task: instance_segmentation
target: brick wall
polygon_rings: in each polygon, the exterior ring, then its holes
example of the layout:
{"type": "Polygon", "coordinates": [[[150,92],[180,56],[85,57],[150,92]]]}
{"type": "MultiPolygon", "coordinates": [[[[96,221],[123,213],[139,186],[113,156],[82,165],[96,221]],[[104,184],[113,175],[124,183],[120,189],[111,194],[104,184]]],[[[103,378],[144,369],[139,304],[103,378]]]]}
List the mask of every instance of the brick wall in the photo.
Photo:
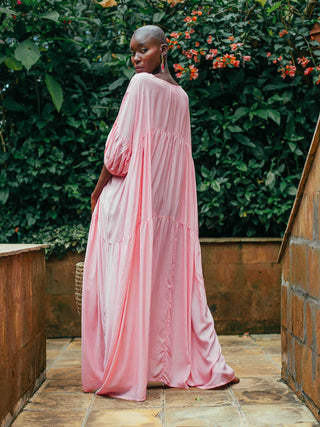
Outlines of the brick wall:
{"type": "MultiPolygon", "coordinates": [[[[247,331],[251,333],[280,333],[280,265],[277,260],[281,239],[201,239],[201,246],[204,278],[209,306],[214,317],[216,330],[220,334],[242,334],[247,331]]],[[[47,288],[46,299],[47,321],[47,337],[80,336],[80,319],[76,310],[74,294],[75,267],[76,263],[83,260],[84,254],[69,253],[60,260],[52,256],[47,262],[47,288]]]]}
{"type": "Polygon", "coordinates": [[[45,313],[43,301],[45,296],[45,260],[44,251],[37,245],[0,245],[0,422],[1,426],[8,426],[32,394],[39,386],[45,377],[46,357],[45,328],[45,313]]]}
{"type": "Polygon", "coordinates": [[[319,234],[320,228],[319,224],[320,204],[320,149],[317,149],[311,169],[308,175],[300,202],[282,258],[281,297],[282,301],[281,318],[282,353],[282,377],[314,413],[320,421],[320,260],[320,238],[319,234]]]}

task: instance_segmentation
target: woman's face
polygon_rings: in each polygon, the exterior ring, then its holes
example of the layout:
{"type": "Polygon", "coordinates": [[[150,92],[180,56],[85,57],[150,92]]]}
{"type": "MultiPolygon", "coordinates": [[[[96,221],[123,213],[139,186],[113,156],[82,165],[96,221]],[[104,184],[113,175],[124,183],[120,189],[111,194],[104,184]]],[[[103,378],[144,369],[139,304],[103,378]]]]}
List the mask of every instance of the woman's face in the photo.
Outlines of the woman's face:
{"type": "Polygon", "coordinates": [[[160,72],[161,57],[161,45],[158,41],[151,37],[147,37],[145,34],[141,35],[137,34],[132,37],[130,45],[131,59],[137,73],[145,72],[149,73],[156,74],[160,72]]]}

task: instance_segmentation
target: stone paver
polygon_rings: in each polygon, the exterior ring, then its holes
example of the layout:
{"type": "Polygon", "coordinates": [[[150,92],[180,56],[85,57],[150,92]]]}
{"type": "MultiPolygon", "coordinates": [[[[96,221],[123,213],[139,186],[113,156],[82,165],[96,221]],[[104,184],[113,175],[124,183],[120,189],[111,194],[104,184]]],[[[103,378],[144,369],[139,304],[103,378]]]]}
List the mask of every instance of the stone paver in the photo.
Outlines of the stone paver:
{"type": "Polygon", "coordinates": [[[284,426],[315,427],[320,425],[308,409],[280,379],[280,335],[270,333],[269,335],[219,336],[226,360],[235,370],[241,382],[225,390],[202,390],[195,388],[184,390],[166,387],[161,384],[150,384],[147,393],[147,400],[143,402],[128,401],[82,392],[80,375],[81,339],[47,339],[47,379],[13,423],[13,427],[63,426],[78,427],[101,426],[158,426],[165,427],[194,426],[203,427],[207,426],[226,427],[277,427],[284,426]]]}

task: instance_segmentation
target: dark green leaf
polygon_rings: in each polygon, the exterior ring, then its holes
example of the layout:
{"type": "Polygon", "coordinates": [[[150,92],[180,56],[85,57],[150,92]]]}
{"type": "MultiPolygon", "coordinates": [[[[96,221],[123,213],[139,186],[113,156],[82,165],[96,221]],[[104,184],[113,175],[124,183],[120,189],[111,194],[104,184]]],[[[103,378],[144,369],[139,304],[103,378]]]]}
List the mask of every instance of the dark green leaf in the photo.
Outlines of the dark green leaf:
{"type": "Polygon", "coordinates": [[[26,68],[28,70],[37,62],[40,57],[40,52],[37,46],[30,40],[26,40],[19,45],[18,45],[16,49],[15,50],[15,58],[23,64],[26,68]]]}
{"type": "Polygon", "coordinates": [[[61,86],[53,77],[48,74],[46,74],[45,79],[46,85],[49,92],[51,96],[52,101],[56,108],[58,112],[60,111],[63,101],[63,91],[61,86]]]}

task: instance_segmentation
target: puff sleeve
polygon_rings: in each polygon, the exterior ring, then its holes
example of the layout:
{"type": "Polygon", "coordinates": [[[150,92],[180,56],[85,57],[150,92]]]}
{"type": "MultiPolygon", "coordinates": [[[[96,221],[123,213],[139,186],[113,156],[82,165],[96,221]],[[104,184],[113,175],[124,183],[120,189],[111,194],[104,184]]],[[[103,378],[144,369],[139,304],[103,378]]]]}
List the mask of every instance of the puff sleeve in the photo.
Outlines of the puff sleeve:
{"type": "Polygon", "coordinates": [[[104,162],[105,166],[110,173],[117,176],[124,176],[127,174],[132,150],[132,141],[133,139],[137,107],[138,97],[137,85],[133,76],[122,101],[120,109],[116,120],[108,136],[106,143],[104,155],[104,162]]]}

